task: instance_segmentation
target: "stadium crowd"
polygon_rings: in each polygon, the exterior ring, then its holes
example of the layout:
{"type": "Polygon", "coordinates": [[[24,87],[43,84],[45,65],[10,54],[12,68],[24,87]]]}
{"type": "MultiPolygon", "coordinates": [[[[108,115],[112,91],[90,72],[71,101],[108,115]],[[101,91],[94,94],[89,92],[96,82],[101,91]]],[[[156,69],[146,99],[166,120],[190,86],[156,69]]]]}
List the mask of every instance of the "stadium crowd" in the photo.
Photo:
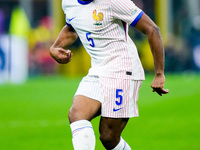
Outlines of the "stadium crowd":
{"type": "MultiPolygon", "coordinates": [[[[90,62],[88,55],[84,51],[84,49],[81,45],[79,40],[72,46],[72,49],[74,54],[73,58],[80,61],[73,61],[66,67],[62,65],[57,65],[54,60],[50,57],[49,52],[49,48],[52,43],[55,39],[52,35],[53,25],[53,20],[49,7],[46,2],[49,0],[37,1],[32,1],[34,8],[37,7],[37,13],[33,10],[32,19],[31,21],[27,15],[27,18],[30,24],[30,28],[29,33],[27,36],[29,44],[29,62],[29,76],[43,75],[60,73],[67,74],[73,74],[73,75],[82,73],[86,74],[89,67],[88,63],[90,62]],[[87,61],[87,63],[83,62],[87,61]]],[[[186,5],[186,2],[181,0],[172,1],[173,5],[171,7],[173,16],[172,20],[172,29],[169,34],[167,43],[165,45],[166,59],[165,68],[166,72],[173,72],[194,71],[199,72],[200,70],[200,14],[192,18],[189,15],[189,10],[186,5]]],[[[17,7],[24,9],[20,4],[20,0],[13,1],[9,0],[0,0],[1,3],[0,8],[0,37],[5,34],[10,34],[10,25],[13,14],[13,10],[17,7]]],[[[148,72],[153,72],[153,62],[151,54],[146,50],[150,48],[148,48],[146,38],[140,34],[135,30],[130,30],[130,35],[134,40],[138,48],[139,54],[144,67],[148,72]]],[[[155,21],[155,0],[133,0],[135,4],[141,8],[155,21]]],[[[2,69],[4,64],[3,61],[3,54],[2,49],[0,44],[0,69],[2,69]]],[[[63,25],[65,20],[63,17],[63,25]]]]}

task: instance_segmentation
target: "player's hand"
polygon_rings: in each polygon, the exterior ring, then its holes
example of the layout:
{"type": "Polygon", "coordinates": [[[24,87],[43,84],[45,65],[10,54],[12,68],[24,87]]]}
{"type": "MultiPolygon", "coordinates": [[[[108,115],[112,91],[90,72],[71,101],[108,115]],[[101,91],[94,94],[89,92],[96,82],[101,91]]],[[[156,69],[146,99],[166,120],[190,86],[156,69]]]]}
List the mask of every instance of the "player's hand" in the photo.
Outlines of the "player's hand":
{"type": "Polygon", "coordinates": [[[169,93],[169,89],[164,89],[165,80],[165,76],[163,75],[156,75],[151,85],[151,86],[153,90],[153,92],[157,92],[161,97],[163,95],[161,94],[165,94],[169,93]]]}
{"type": "Polygon", "coordinates": [[[50,48],[50,54],[58,63],[62,64],[66,64],[70,62],[72,58],[72,54],[73,55],[70,50],[66,50],[62,48],[50,48]]]}

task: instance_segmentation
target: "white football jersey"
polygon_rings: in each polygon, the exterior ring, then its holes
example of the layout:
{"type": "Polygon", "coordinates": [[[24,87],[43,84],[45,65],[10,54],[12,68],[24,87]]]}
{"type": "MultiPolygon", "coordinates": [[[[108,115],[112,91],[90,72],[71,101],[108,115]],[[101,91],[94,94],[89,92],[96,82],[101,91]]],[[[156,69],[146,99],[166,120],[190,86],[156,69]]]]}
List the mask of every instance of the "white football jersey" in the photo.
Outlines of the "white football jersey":
{"type": "Polygon", "coordinates": [[[120,78],[138,80],[144,80],[144,71],[139,58],[138,54],[137,49],[134,43],[130,38],[128,34],[128,25],[135,26],[138,21],[142,16],[144,12],[140,9],[130,0],[90,0],[86,1],[78,0],[62,0],[62,5],[64,12],[66,16],[66,24],[73,27],[77,33],[84,47],[91,57],[91,67],[89,71],[89,75],[95,75],[116,78],[120,78]]]}

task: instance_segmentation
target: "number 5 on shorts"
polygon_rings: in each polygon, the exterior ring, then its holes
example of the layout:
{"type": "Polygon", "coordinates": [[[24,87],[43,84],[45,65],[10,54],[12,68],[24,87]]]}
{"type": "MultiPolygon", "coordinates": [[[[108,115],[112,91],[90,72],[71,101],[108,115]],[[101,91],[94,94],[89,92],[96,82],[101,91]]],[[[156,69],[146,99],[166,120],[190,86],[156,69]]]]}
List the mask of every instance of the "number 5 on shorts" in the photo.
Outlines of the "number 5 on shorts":
{"type": "Polygon", "coordinates": [[[123,98],[121,94],[123,93],[119,93],[124,91],[121,89],[116,89],[116,98],[118,99],[119,97],[119,101],[116,100],[115,102],[117,106],[118,104],[118,106],[122,104],[123,98]]]}

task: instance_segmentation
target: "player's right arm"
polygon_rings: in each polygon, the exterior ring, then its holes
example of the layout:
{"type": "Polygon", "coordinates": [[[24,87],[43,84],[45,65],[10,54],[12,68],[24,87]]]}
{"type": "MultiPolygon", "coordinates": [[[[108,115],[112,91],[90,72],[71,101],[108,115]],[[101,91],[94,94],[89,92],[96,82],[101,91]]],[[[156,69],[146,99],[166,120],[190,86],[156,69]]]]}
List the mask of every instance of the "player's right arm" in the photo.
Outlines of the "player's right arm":
{"type": "Polygon", "coordinates": [[[65,25],[59,34],[56,40],[52,46],[50,48],[50,54],[58,63],[65,64],[71,61],[72,54],[70,50],[66,50],[66,48],[67,48],[77,40],[78,36],[78,35],[73,28],[66,25],[65,25]]]}

